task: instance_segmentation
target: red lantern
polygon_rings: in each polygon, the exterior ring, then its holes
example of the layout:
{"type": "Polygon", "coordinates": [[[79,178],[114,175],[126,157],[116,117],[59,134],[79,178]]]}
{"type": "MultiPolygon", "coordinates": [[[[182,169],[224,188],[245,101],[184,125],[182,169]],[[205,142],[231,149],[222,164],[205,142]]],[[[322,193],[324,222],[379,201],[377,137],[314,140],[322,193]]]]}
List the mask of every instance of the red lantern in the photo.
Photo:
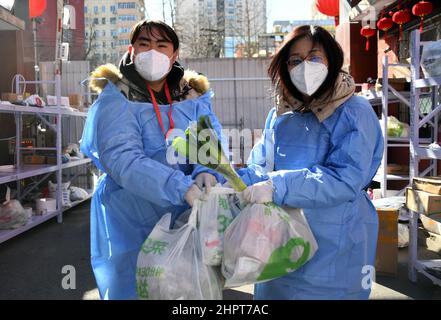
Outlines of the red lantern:
{"type": "Polygon", "coordinates": [[[402,10],[400,10],[394,13],[392,17],[393,22],[394,22],[399,25],[400,33],[399,40],[402,40],[402,25],[410,21],[411,17],[408,10],[406,9],[402,10]]]}
{"type": "Polygon", "coordinates": [[[413,14],[420,17],[421,21],[420,22],[420,32],[422,32],[423,28],[423,26],[424,16],[429,14],[432,12],[433,8],[432,3],[427,1],[425,1],[423,0],[413,6],[412,11],[413,14]]]}
{"type": "Polygon", "coordinates": [[[386,17],[382,17],[377,23],[377,28],[382,31],[385,32],[385,40],[387,43],[387,32],[391,27],[392,29],[393,23],[392,19],[386,17]]]}
{"type": "Polygon", "coordinates": [[[30,18],[35,18],[41,15],[42,15],[46,8],[46,0],[29,0],[29,14],[30,18]]]}
{"type": "Polygon", "coordinates": [[[366,45],[365,50],[368,51],[369,49],[369,37],[370,37],[376,34],[376,29],[373,29],[368,26],[366,26],[361,28],[360,33],[362,36],[366,37],[366,45]]]}
{"type": "Polygon", "coordinates": [[[338,25],[339,13],[339,0],[316,0],[316,7],[319,12],[325,15],[332,16],[335,18],[335,22],[337,26],[338,25]]]}

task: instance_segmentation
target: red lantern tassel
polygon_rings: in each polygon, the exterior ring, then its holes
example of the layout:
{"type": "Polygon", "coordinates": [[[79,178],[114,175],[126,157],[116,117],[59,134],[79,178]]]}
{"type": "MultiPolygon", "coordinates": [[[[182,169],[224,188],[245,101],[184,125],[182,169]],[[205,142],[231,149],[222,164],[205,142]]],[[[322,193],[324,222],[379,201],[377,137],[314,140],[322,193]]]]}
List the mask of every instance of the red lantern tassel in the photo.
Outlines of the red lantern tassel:
{"type": "Polygon", "coordinates": [[[399,31],[399,39],[401,42],[403,33],[402,27],[402,24],[400,24],[399,31]]]}
{"type": "Polygon", "coordinates": [[[420,27],[420,33],[422,33],[423,29],[424,16],[425,15],[421,16],[420,27]]]}
{"type": "Polygon", "coordinates": [[[366,44],[365,51],[369,51],[369,39],[370,38],[366,37],[366,44]]]}

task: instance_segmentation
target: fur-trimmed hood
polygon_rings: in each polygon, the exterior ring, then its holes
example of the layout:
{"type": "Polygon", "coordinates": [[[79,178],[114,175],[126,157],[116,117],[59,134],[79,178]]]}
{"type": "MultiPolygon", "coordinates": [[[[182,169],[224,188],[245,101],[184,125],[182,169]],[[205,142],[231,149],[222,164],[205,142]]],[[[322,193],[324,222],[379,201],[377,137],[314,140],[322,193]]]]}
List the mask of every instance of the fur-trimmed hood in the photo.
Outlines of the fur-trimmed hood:
{"type": "MultiPolygon", "coordinates": [[[[128,79],[126,79],[118,68],[112,64],[107,64],[97,67],[90,75],[89,87],[96,92],[100,94],[107,84],[107,81],[110,81],[119,87],[130,86],[128,79]]],[[[183,90],[187,87],[189,89],[185,93],[185,99],[195,98],[202,95],[208,91],[210,87],[207,77],[192,70],[185,70],[178,87],[183,90]]]]}

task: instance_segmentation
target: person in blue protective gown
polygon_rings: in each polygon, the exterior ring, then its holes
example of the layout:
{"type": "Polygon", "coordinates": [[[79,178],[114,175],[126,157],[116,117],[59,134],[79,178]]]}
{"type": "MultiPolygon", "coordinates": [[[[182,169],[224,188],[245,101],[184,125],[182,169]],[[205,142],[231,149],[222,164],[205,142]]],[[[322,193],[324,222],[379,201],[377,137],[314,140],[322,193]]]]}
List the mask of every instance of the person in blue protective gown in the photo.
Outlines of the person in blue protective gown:
{"type": "Polygon", "coordinates": [[[306,218],[318,243],[318,250],[313,258],[302,267],[286,276],[267,282],[255,285],[255,299],[368,299],[373,277],[372,271],[375,259],[378,225],[377,213],[365,190],[373,178],[381,162],[383,151],[382,133],[377,117],[368,101],[354,94],[355,86],[351,76],[342,71],[343,55],[341,47],[325,29],[315,26],[300,26],[290,33],[270,64],[269,73],[275,88],[275,107],[268,114],[262,139],[253,148],[247,167],[238,171],[248,187],[244,192],[244,198],[253,203],[264,203],[272,201],[279,205],[303,209],[306,218]]]}
{"type": "Polygon", "coordinates": [[[178,56],[179,40],[172,28],[162,22],[144,20],[135,25],[130,37],[131,46],[120,62],[119,68],[109,64],[97,68],[91,75],[90,87],[101,93],[89,111],[81,143],[81,150],[94,161],[95,165],[103,172],[92,199],[91,208],[91,261],[101,299],[137,299],[136,270],[137,257],[142,244],[162,215],[171,212],[174,219],[189,207],[200,194],[203,187],[209,188],[217,183],[216,174],[201,166],[171,162],[167,153],[173,131],[179,129],[184,130],[202,115],[208,115],[219,134],[221,127],[211,109],[211,98],[213,94],[205,77],[194,72],[184,70],[176,60],[178,56]]]}

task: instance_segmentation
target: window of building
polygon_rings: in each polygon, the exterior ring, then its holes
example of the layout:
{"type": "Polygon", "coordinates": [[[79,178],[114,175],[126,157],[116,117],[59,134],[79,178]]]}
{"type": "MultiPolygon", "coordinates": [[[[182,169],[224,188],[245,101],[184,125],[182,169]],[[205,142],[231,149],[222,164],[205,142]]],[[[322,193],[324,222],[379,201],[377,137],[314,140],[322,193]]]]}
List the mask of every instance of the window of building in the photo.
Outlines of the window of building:
{"type": "Polygon", "coordinates": [[[121,2],[119,3],[118,4],[118,9],[135,9],[136,7],[136,3],[134,2],[121,2]]]}
{"type": "Polygon", "coordinates": [[[116,6],[115,5],[111,5],[110,8],[111,13],[116,13],[116,6]]]}
{"type": "Polygon", "coordinates": [[[106,42],[103,42],[102,44],[102,48],[106,48],[106,42]]]}
{"type": "Polygon", "coordinates": [[[99,23],[99,19],[98,18],[94,18],[93,20],[93,24],[96,25],[100,24],[99,23]]]}
{"type": "Polygon", "coordinates": [[[104,5],[103,4],[101,9],[102,13],[105,13],[106,11],[106,6],[104,5]]]}
{"type": "Polygon", "coordinates": [[[87,6],[84,6],[84,13],[87,14],[88,10],[87,6]]]}
{"type": "Polygon", "coordinates": [[[113,29],[111,31],[111,36],[117,36],[117,30],[113,29]]]}
{"type": "Polygon", "coordinates": [[[120,39],[118,43],[118,44],[122,46],[127,45],[131,44],[130,43],[128,39],[120,39]]]}
{"type": "Polygon", "coordinates": [[[98,6],[94,6],[94,13],[97,14],[98,14],[98,6]]]}
{"type": "Polygon", "coordinates": [[[116,24],[116,20],[117,21],[115,17],[111,18],[110,19],[110,24],[116,24]]]}
{"type": "Polygon", "coordinates": [[[137,18],[133,15],[122,15],[118,17],[119,21],[135,21],[136,19],[137,18]]]}
{"type": "Polygon", "coordinates": [[[122,34],[123,33],[130,33],[131,31],[131,29],[126,27],[122,27],[118,29],[118,33],[122,34]]]}
{"type": "Polygon", "coordinates": [[[102,18],[102,24],[105,25],[106,23],[106,18],[102,18]]]}

